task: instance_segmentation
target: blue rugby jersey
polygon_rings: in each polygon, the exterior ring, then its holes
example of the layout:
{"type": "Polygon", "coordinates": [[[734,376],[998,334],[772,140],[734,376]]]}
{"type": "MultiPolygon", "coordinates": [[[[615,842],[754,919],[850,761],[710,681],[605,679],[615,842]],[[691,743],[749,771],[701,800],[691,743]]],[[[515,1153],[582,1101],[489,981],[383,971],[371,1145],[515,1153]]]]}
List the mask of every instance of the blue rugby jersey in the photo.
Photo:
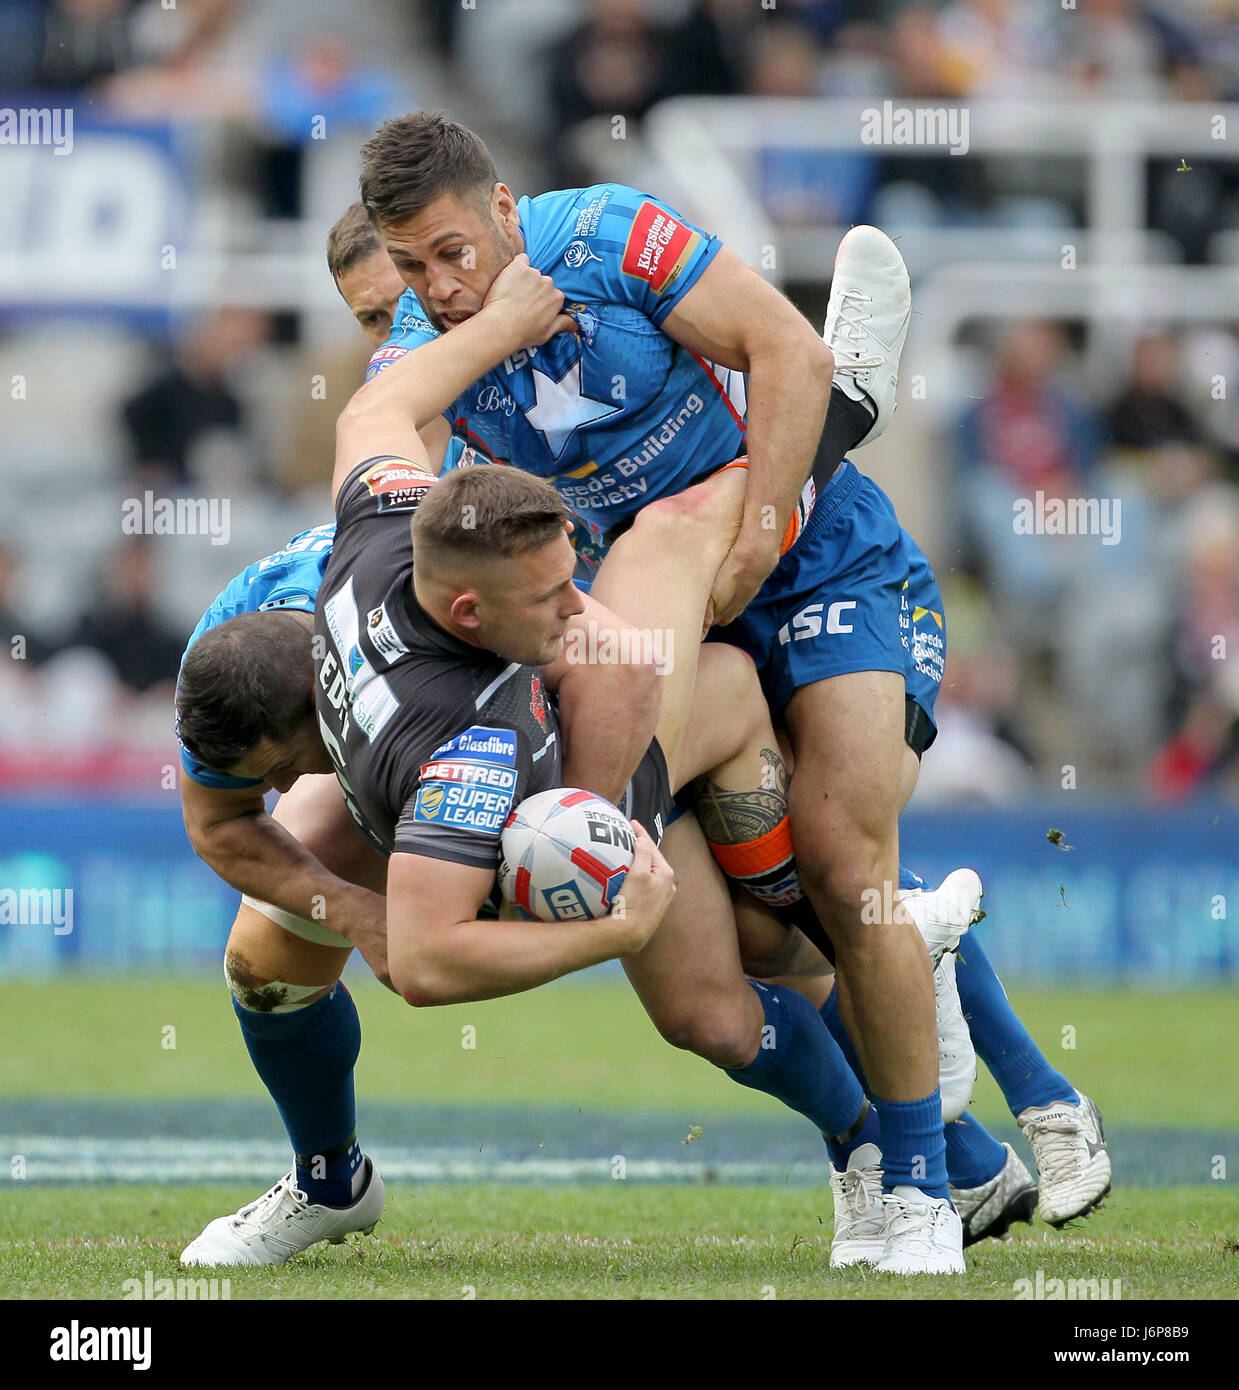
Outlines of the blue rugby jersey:
{"type": "MultiPolygon", "coordinates": [[[[691,225],[660,200],[618,184],[600,184],[584,189],[557,191],[519,200],[520,224],[531,263],[555,281],[580,332],[558,334],[543,346],[518,352],[465,391],[443,414],[465,447],[463,462],[507,462],[552,481],[569,507],[582,519],[599,554],[603,533],[632,517],[647,502],[675,493],[744,451],[746,376],[704,361],[661,331],[661,324],[722,248],[718,239],[691,225]]],[[[398,304],[391,338],[372,357],[367,379],[437,335],[411,290],[398,304]]]]}
{"type": "MultiPolygon", "coordinates": [[[[334,541],[335,525],[331,522],[302,532],[292,538],[278,551],[252,564],[231,580],[212,602],[195,628],[187,644],[186,653],[204,632],[240,614],[283,609],[314,613],[318,593],[334,541]]],[[[235,777],[210,769],[181,747],[181,762],[186,775],[203,785],[231,789],[265,786],[262,781],[235,777]]]]}

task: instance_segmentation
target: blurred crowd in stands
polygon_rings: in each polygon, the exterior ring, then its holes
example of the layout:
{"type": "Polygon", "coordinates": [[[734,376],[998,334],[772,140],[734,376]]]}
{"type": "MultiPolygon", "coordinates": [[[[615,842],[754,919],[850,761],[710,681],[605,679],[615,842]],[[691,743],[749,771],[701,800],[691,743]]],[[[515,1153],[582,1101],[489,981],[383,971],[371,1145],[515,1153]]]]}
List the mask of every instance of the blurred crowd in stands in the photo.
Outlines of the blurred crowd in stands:
{"type": "MultiPolygon", "coordinates": [[[[347,9],[327,0],[7,0],[0,12],[0,105],[37,91],[130,121],[186,121],[229,131],[202,178],[238,186],[256,218],[294,221],[305,216],[304,167],[315,118],[359,140],[386,116],[437,103],[484,132],[529,191],[594,181],[581,123],[624,116],[635,132],[653,105],[672,95],[887,96],[919,102],[1030,98],[1239,101],[1239,0],[1078,0],[1067,15],[1056,0],[779,0],[768,8],[758,0],[479,0],[375,0],[347,9]]],[[[1092,790],[1170,798],[1239,789],[1239,339],[1220,326],[1149,323],[1104,386],[1082,375],[1080,325],[1038,320],[980,327],[978,377],[937,442],[948,468],[940,551],[931,555],[946,595],[949,644],[940,746],[925,759],[923,797],[1014,799],[1073,774],[1092,790]],[[1121,500],[1121,543],[1014,531],[1013,503],[1035,496],[1121,500]]],[[[166,335],[99,320],[67,325],[82,355],[37,425],[17,425],[0,448],[0,654],[0,782],[139,782],[170,756],[170,698],[185,637],[205,605],[233,572],[329,514],[324,487],[331,429],[303,406],[306,363],[296,316],[228,305],[169,322],[166,335]],[[231,496],[233,529],[226,546],[120,534],[118,500],[189,492],[231,496]],[[94,480],[95,509],[71,488],[30,491],[29,477],[82,469],[94,480]],[[74,409],[82,416],[58,447],[48,429],[74,409]]],[[[848,155],[769,148],[754,171],[765,207],[778,225],[838,226],[866,219],[929,229],[1028,216],[1079,224],[1081,191],[1064,172],[992,161],[848,155]]],[[[1207,260],[1215,233],[1239,226],[1239,173],[1232,160],[1195,160],[1191,181],[1164,164],[1150,169],[1148,225],[1172,237],[1187,265],[1207,260]]],[[[0,309],[0,378],[59,349],[67,328],[0,309]]],[[[360,378],[367,348],[341,305],[336,404],[360,378]]]]}

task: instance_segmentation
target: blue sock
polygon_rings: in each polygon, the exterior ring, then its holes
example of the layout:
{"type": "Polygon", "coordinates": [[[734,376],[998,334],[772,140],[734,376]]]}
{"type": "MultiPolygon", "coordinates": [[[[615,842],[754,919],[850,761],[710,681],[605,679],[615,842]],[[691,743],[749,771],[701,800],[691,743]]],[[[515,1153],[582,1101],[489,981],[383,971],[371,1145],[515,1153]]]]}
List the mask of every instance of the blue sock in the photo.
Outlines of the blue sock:
{"type": "Polygon", "coordinates": [[[949,1181],[956,1188],[965,1189],[979,1187],[995,1178],[1006,1163],[1006,1150],[969,1112],[965,1112],[959,1119],[945,1125],[946,1159],[949,1181]]]}
{"type": "MultiPolygon", "coordinates": [[[[836,987],[818,1012],[863,1089],[867,1089],[857,1053],[839,1013],[836,987]]],[[[863,1144],[871,1143],[881,1148],[880,1118],[876,1107],[871,1103],[869,1112],[860,1131],[848,1142],[840,1143],[827,1137],[826,1144],[833,1165],[840,1171],[845,1169],[851,1153],[863,1144]]]]}
{"type": "Polygon", "coordinates": [[[930,886],[927,880],[902,865],[900,867],[899,890],[904,891],[915,889],[928,890],[930,886]]]}
{"type": "Polygon", "coordinates": [[[298,1184],[312,1202],[336,1206],[348,1206],[358,1197],[362,1179],[363,1157],[356,1141],[353,1068],[360,1050],[361,1032],[356,1008],[346,987],[339,981],[326,996],[305,1008],[288,1013],[261,1013],[244,1009],[234,998],[233,1003],[251,1060],[275,1102],[295,1152],[298,1184]]]}
{"type": "Polygon", "coordinates": [[[939,1091],[936,1087],[928,1097],[910,1102],[893,1102],[881,1098],[876,1101],[881,1116],[883,1179],[883,1191],[888,1192],[899,1186],[915,1187],[934,1199],[948,1197],[946,1162],[946,1147],[939,1091]]]}
{"type": "Polygon", "coordinates": [[[995,1078],[1014,1116],[1030,1106],[1046,1106],[1060,1100],[1077,1105],[1077,1093],[1067,1079],[1049,1064],[1013,1010],[1003,988],[978,939],[970,932],[963,940],[957,954],[956,979],[963,1009],[976,1051],[995,1078]]]}
{"type": "Polygon", "coordinates": [[[842,1020],[838,1004],[838,990],[836,986],[819,1011],[828,1030],[843,1053],[849,1065],[867,1092],[868,1088],[856,1049],[842,1020]]]}
{"type": "Polygon", "coordinates": [[[766,1092],[808,1118],[830,1142],[841,1144],[846,1155],[858,1143],[872,1112],[859,1082],[810,1001],[792,989],[768,986],[749,980],[765,1012],[765,1026],[755,1059],[746,1067],[725,1072],[741,1085],[766,1092]]]}

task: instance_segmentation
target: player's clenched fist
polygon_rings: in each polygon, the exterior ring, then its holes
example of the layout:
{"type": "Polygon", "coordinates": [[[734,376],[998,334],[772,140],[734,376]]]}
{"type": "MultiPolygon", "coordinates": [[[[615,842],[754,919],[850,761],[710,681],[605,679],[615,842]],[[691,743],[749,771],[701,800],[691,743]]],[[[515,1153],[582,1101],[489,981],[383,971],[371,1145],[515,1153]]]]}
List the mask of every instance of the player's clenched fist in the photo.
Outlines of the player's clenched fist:
{"type": "Polygon", "coordinates": [[[527,255],[521,252],[496,277],[482,304],[504,326],[502,331],[510,335],[511,351],[542,344],[557,333],[577,330],[575,320],[561,311],[565,296],[555,286],[551,278],[532,266],[527,255]]]}
{"type": "Polygon", "coordinates": [[[636,833],[634,857],[610,916],[622,930],[622,940],[617,955],[636,954],[649,940],[660,923],[676,891],[674,871],[641,824],[632,820],[632,825],[636,833]]]}

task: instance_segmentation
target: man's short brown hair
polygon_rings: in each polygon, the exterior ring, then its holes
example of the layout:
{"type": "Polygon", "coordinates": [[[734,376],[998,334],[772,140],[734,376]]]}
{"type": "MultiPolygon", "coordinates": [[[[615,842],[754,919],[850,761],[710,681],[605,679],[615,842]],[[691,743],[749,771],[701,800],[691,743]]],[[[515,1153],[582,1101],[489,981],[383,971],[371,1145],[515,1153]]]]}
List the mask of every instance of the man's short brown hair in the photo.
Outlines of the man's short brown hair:
{"type": "Polygon", "coordinates": [[[551,484],[513,467],[491,464],[462,468],[446,473],[428,493],[413,517],[411,528],[416,565],[426,573],[443,564],[463,561],[467,563],[490,558],[514,558],[542,548],[560,535],[571,514],[551,484]]]}
{"type": "Polygon", "coordinates": [[[242,613],[208,630],[188,649],[181,668],[176,690],[177,732],[186,751],[209,769],[222,772],[246,756],[266,738],[281,744],[295,737],[305,721],[314,717],[312,633],[291,611],[242,613]]]}
{"type": "Polygon", "coordinates": [[[383,249],[383,245],[362,203],[358,201],[351,205],[330,230],[327,242],[327,260],[333,279],[338,283],[340,276],[353,268],[372,254],[383,249]]]}
{"type": "Polygon", "coordinates": [[[442,111],[420,111],[386,121],[362,147],[361,199],[370,218],[379,226],[399,223],[420,212],[442,194],[488,199],[498,177],[492,158],[484,143],[475,133],[449,119],[442,111]]]}

